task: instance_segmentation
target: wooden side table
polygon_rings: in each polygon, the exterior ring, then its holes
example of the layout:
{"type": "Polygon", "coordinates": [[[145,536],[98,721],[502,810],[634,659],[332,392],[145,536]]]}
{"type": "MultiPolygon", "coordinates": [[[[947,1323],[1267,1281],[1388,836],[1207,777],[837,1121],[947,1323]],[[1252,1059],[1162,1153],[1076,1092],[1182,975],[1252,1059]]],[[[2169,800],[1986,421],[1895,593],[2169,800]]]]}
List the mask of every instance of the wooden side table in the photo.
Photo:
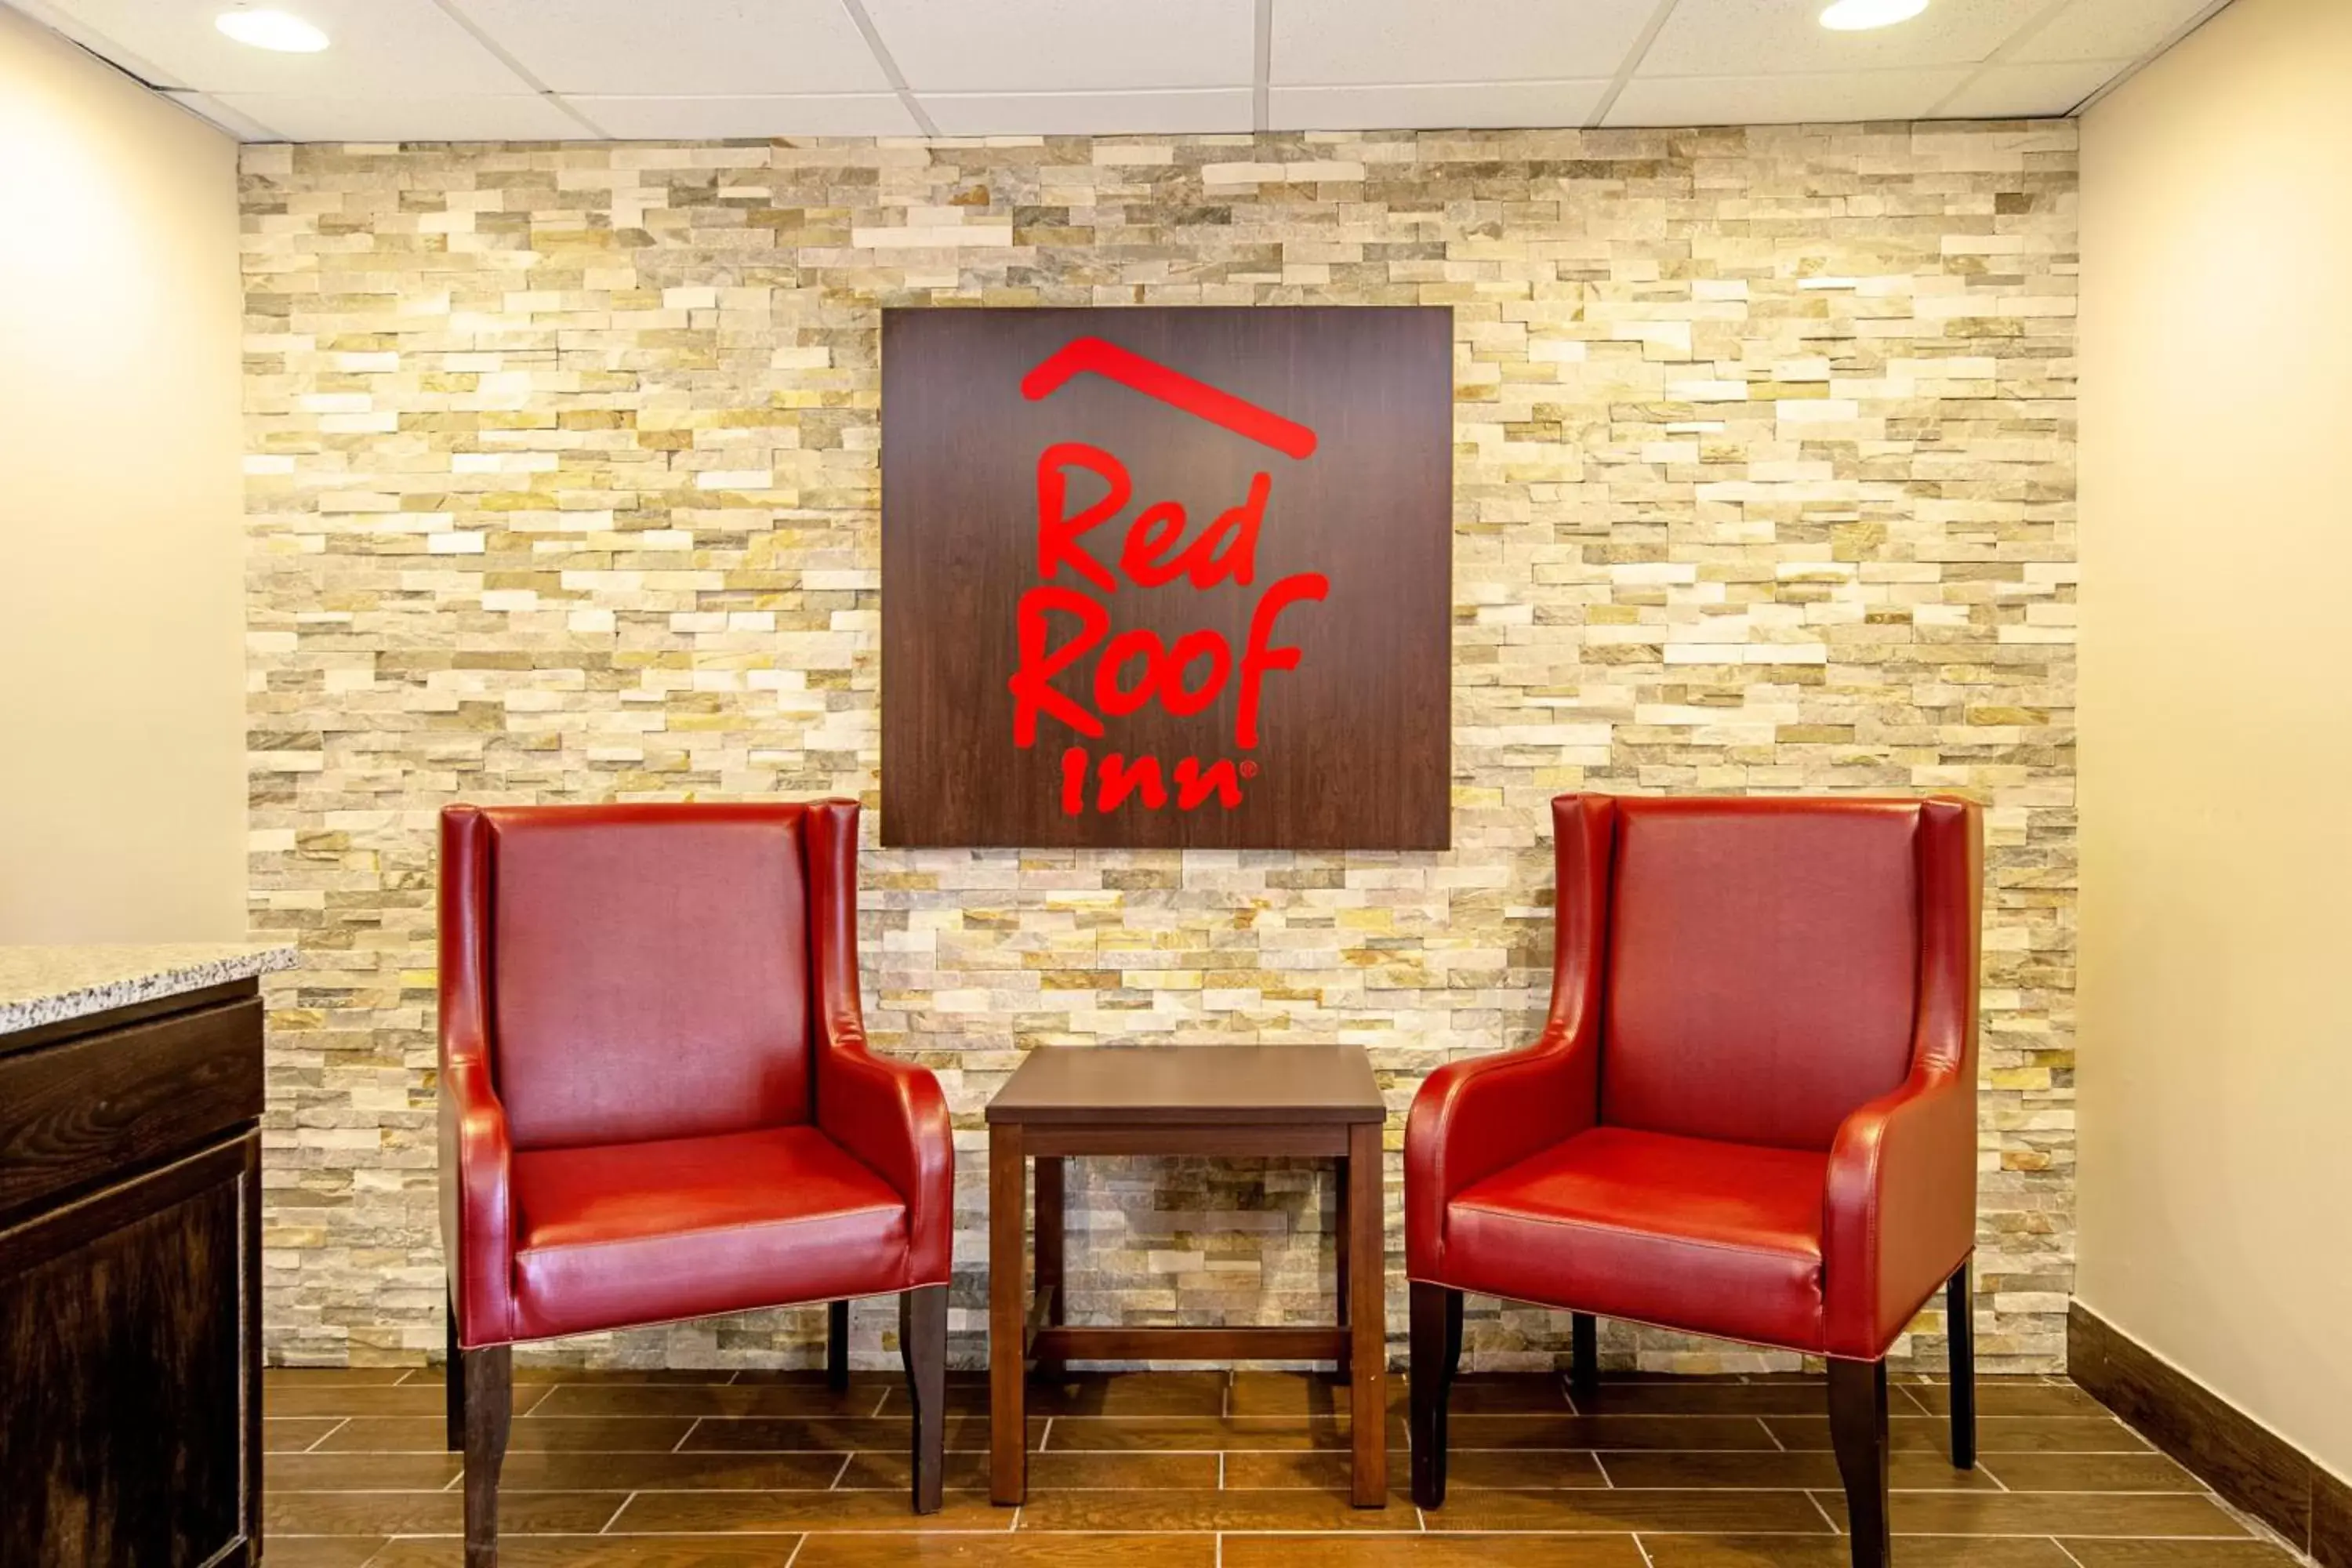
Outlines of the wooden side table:
{"type": "Polygon", "coordinates": [[[1365,1052],[1343,1046],[1042,1047],[1032,1054],[986,1108],[989,1140],[992,1501],[1010,1507],[1026,1500],[1024,1386],[1028,1363],[1090,1360],[1329,1359],[1348,1370],[1351,1384],[1352,1501],[1360,1508],[1386,1505],[1384,1269],[1381,1135],[1386,1111],[1365,1052]],[[1064,1161],[1072,1156],[1138,1155],[1324,1156],[1339,1165],[1338,1321],[1330,1325],[1081,1327],[1064,1321],[1064,1161]],[[1034,1307],[1026,1299],[1026,1161],[1036,1160],[1037,1276],[1034,1307]]]}

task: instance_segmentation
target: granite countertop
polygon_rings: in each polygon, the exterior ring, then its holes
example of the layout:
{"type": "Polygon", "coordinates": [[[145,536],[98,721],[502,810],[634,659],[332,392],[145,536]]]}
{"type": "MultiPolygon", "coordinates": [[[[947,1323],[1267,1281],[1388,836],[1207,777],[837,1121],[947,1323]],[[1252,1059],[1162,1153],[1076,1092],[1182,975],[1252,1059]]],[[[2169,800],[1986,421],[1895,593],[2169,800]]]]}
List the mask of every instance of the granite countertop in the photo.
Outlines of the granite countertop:
{"type": "Polygon", "coordinates": [[[211,943],[29,946],[0,946],[0,1034],[22,1030],[294,967],[298,951],[289,945],[218,942],[211,943]]]}

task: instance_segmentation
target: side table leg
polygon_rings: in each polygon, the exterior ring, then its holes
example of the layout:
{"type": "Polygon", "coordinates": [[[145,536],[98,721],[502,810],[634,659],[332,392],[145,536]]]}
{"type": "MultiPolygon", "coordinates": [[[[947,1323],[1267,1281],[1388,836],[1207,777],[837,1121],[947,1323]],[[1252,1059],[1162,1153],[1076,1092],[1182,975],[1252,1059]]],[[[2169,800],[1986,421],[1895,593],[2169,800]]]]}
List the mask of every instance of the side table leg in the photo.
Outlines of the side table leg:
{"type": "Polygon", "coordinates": [[[1352,1502],[1359,1507],[1384,1507],[1386,1500],[1386,1347],[1384,1320],[1384,1226],[1382,1123],[1370,1122],[1350,1127],[1347,1173],[1350,1312],[1350,1415],[1352,1452],[1352,1502]]]}
{"type": "Polygon", "coordinates": [[[1350,1161],[1343,1156],[1335,1163],[1334,1227],[1336,1269],[1337,1324],[1344,1328],[1350,1324],[1352,1287],[1349,1263],[1350,1229],[1349,1214],[1350,1161]]]}
{"type": "Polygon", "coordinates": [[[989,1127],[990,1239],[991,1497],[997,1505],[1018,1506],[1025,1500],[1026,1479],[1024,1388],[1026,1352],[1026,1166],[1022,1127],[1016,1123],[1003,1123],[989,1127]]]}
{"type": "MultiPolygon", "coordinates": [[[[1035,1194],[1034,1199],[1035,1298],[1044,1304],[1045,1322],[1058,1327],[1066,1323],[1065,1255],[1066,1231],[1066,1157],[1040,1156],[1035,1159],[1035,1194]]],[[[1037,1371],[1042,1377],[1058,1377],[1063,1370],[1059,1363],[1039,1362],[1037,1371]]]]}

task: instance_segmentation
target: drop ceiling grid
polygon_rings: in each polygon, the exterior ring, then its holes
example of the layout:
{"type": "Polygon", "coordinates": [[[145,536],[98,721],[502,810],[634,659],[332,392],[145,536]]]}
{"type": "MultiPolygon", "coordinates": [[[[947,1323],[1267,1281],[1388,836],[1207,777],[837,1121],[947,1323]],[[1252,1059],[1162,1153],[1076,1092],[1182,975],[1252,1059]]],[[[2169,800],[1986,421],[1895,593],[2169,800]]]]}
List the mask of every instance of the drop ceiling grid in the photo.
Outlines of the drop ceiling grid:
{"type": "Polygon", "coordinates": [[[722,139],[788,135],[1033,135],[1977,118],[2064,114],[2103,92],[2217,11],[2227,0],[1937,0],[1914,22],[1867,34],[1834,34],[1817,26],[1818,0],[281,0],[336,40],[323,55],[275,57],[221,38],[210,23],[228,0],[0,0],[60,30],[248,140],[722,139]]]}

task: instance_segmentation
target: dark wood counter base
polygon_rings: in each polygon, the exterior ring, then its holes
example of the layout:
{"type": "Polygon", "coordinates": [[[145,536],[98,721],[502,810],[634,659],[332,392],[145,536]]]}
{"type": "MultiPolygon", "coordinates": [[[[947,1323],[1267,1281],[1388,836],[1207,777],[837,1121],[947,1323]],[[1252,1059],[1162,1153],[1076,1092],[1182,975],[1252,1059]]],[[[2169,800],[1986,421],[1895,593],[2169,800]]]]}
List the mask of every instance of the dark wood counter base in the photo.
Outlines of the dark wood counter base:
{"type": "Polygon", "coordinates": [[[250,980],[0,1037],[0,1562],[26,1568],[106,1563],[243,1564],[259,1561],[261,1479],[259,1134],[263,1093],[261,1003],[250,980]]]}

